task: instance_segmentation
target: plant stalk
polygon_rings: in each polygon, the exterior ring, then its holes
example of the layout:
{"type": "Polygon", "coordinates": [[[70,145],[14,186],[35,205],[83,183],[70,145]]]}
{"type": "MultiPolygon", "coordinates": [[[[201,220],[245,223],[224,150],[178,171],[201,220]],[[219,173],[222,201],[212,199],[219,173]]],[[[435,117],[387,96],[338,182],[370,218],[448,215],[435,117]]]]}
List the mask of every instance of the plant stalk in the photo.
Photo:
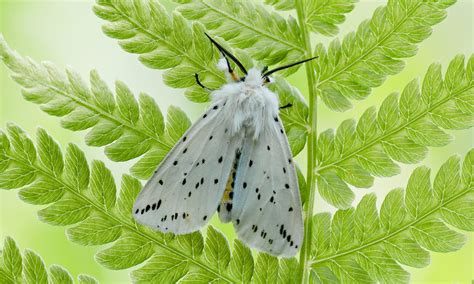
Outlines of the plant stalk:
{"type": "MultiPolygon", "coordinates": [[[[311,253],[312,225],[312,219],[315,201],[316,189],[316,182],[315,169],[317,166],[316,152],[317,146],[317,111],[318,103],[316,95],[317,93],[315,81],[315,76],[313,62],[310,61],[305,64],[308,87],[309,109],[309,124],[307,148],[307,156],[308,160],[307,165],[307,185],[309,189],[309,194],[305,204],[304,217],[304,234],[303,245],[300,254],[300,271],[302,274],[302,283],[309,283],[310,269],[309,258],[311,253]]],[[[306,19],[303,2],[305,0],[296,0],[296,6],[298,21],[301,29],[302,41],[304,46],[306,57],[309,58],[313,56],[310,38],[306,25],[306,19]]]]}

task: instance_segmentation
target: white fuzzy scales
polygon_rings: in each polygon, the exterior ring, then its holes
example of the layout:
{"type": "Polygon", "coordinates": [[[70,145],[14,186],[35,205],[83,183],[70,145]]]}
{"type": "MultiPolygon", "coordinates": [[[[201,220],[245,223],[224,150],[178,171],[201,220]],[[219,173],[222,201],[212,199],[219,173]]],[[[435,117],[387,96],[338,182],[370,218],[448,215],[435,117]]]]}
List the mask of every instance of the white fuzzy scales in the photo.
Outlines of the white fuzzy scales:
{"type": "Polygon", "coordinates": [[[269,90],[262,81],[260,72],[254,68],[249,71],[244,81],[230,82],[212,93],[213,102],[203,116],[197,120],[168,154],[140,193],[133,208],[133,213],[138,222],[163,232],[172,232],[176,234],[185,234],[198,230],[208,222],[219,207],[222,220],[232,221],[240,239],[250,246],[277,256],[294,256],[302,245],[303,229],[302,215],[297,177],[286,135],[278,115],[279,109],[277,95],[269,90]],[[226,187],[225,202],[221,203],[226,187]]]}

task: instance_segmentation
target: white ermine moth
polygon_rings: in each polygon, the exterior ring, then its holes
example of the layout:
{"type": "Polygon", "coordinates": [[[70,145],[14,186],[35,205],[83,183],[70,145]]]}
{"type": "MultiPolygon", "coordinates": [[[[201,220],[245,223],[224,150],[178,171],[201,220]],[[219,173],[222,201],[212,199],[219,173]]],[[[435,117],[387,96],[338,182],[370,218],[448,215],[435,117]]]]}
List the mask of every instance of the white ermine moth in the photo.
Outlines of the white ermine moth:
{"type": "Polygon", "coordinates": [[[297,253],[302,244],[303,236],[303,222],[298,181],[287,138],[279,114],[278,96],[267,88],[267,84],[271,83],[271,73],[303,63],[314,58],[308,59],[268,71],[266,67],[261,71],[254,68],[247,71],[237,59],[214,40],[208,36],[223,56],[217,65],[227,73],[229,82],[217,90],[210,90],[201,83],[197,74],[195,75],[197,84],[211,92],[212,102],[209,108],[190,128],[164,159],[140,193],[133,207],[133,214],[138,222],[156,230],[178,234],[190,233],[198,230],[208,222],[217,209],[221,221],[226,222],[232,221],[239,239],[249,246],[276,256],[290,257],[297,253]],[[229,57],[245,75],[241,77],[231,68],[229,57]]]}

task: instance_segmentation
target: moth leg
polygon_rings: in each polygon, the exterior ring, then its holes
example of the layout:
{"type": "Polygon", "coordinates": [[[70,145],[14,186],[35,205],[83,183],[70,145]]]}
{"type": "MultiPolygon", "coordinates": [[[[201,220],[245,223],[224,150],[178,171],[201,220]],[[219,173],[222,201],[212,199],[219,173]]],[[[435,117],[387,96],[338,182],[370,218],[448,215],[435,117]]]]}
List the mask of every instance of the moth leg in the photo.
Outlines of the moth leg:
{"type": "Polygon", "coordinates": [[[199,76],[196,72],[195,75],[195,79],[197,84],[201,87],[207,91],[211,92],[215,90],[210,88],[209,88],[202,84],[199,78],[199,76]]]}
{"type": "Polygon", "coordinates": [[[290,103],[287,104],[278,108],[281,110],[282,109],[288,108],[294,106],[290,103]]]}

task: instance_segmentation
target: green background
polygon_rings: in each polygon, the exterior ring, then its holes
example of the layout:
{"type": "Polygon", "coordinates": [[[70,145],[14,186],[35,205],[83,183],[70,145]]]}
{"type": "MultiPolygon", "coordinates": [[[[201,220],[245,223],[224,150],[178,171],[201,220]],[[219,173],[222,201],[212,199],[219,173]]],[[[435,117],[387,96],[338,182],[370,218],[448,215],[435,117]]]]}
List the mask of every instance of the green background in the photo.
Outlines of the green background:
{"type": "MultiPolygon", "coordinates": [[[[148,69],[137,60],[136,56],[122,51],[115,41],[101,33],[101,21],[92,12],[93,1],[24,1],[0,0],[0,31],[13,49],[38,61],[50,61],[62,68],[70,65],[87,79],[91,70],[96,68],[110,87],[116,79],[124,81],[135,93],[146,92],[155,98],[163,111],[171,104],[182,107],[193,121],[206,106],[198,105],[186,100],[181,89],[170,89],[161,82],[161,71],[148,69]]],[[[0,238],[10,236],[17,240],[21,248],[30,248],[42,255],[48,266],[55,263],[65,266],[75,276],[80,273],[87,273],[94,276],[103,283],[128,282],[128,271],[110,271],[99,266],[93,259],[94,252],[100,247],[84,247],[68,242],[63,227],[53,227],[38,221],[36,212],[40,207],[26,204],[18,199],[16,190],[0,191],[0,238]]],[[[369,99],[359,103],[350,111],[343,113],[332,113],[322,105],[319,112],[320,130],[335,127],[345,118],[358,118],[366,108],[373,105],[379,106],[382,100],[392,91],[399,91],[413,78],[421,79],[430,63],[439,62],[445,67],[456,54],[464,54],[468,57],[473,51],[474,3],[469,0],[463,0],[448,9],[448,17],[440,24],[434,27],[432,36],[421,44],[417,56],[406,60],[406,68],[398,75],[391,77],[380,87],[375,89],[369,99]]],[[[38,107],[22,99],[19,88],[9,77],[6,68],[0,63],[0,124],[3,129],[7,121],[14,121],[33,136],[38,125],[44,128],[64,146],[70,142],[78,144],[86,153],[89,160],[102,159],[113,171],[118,182],[121,173],[126,173],[133,161],[122,163],[111,163],[104,155],[101,148],[87,147],[83,141],[84,132],[71,132],[61,128],[57,119],[42,113],[38,107]]],[[[460,251],[446,254],[431,253],[432,258],[430,266],[424,269],[406,268],[412,275],[412,283],[470,283],[473,278],[473,233],[468,235],[466,244],[460,251]]],[[[456,139],[446,147],[430,149],[429,156],[423,162],[436,172],[442,162],[453,153],[464,155],[472,145],[473,131],[450,131],[456,139]]],[[[376,192],[379,206],[385,195],[392,188],[405,186],[409,175],[416,165],[402,165],[402,174],[392,178],[376,179],[374,187],[368,190],[356,189],[357,201],[367,192],[376,192]]],[[[360,1],[341,26],[340,37],[355,28],[363,20],[370,17],[376,6],[384,5],[384,1],[360,1]]],[[[306,95],[303,68],[289,79],[306,95]]],[[[231,226],[220,224],[215,215],[212,223],[225,232],[231,241],[234,237],[231,226]]],[[[316,211],[335,211],[318,197],[316,211]]],[[[302,167],[306,162],[303,151],[296,159],[302,167]]],[[[330,42],[326,37],[314,36],[313,42],[330,42]]],[[[167,1],[162,2],[172,10],[172,4],[167,1]]]]}

